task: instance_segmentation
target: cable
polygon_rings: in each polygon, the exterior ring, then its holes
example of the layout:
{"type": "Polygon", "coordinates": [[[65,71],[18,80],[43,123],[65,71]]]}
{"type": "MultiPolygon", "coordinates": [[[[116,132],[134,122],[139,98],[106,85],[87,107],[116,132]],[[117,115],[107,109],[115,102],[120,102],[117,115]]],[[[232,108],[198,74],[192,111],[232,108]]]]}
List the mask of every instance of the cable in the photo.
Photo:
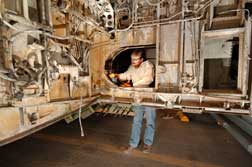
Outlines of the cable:
{"type": "Polygon", "coordinates": [[[248,9],[240,8],[242,9],[238,9],[230,10],[217,13],[219,14],[223,14],[231,12],[235,12],[244,11],[246,13],[247,11],[249,17],[250,15],[250,11],[248,9]]]}
{"type": "Polygon", "coordinates": [[[213,1],[209,0],[205,5],[206,6],[203,6],[196,10],[196,13],[200,12],[202,9],[205,9],[214,3],[216,2],[214,1],[219,1],[218,4],[220,3],[220,0],[211,0],[213,1]]]}
{"type": "Polygon", "coordinates": [[[16,31],[18,31],[18,32],[12,35],[10,39],[10,41],[13,41],[16,37],[17,36],[22,33],[28,32],[33,33],[31,32],[35,33],[44,34],[44,35],[49,37],[52,38],[60,40],[65,40],[74,39],[87,43],[93,43],[90,40],[82,39],[78,37],[74,36],[62,37],[53,35],[37,29],[36,28],[32,29],[25,29],[23,30],[12,25],[3,19],[1,15],[0,14],[0,18],[4,24],[8,26],[10,28],[16,31]]]}

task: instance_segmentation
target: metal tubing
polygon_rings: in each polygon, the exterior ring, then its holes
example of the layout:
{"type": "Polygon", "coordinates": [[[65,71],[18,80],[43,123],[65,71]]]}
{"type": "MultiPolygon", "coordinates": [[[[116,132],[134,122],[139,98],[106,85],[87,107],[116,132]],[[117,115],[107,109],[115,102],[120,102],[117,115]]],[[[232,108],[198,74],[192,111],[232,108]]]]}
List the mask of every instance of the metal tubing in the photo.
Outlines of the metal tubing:
{"type": "MultiPolygon", "coordinates": [[[[160,29],[160,25],[156,25],[156,64],[155,77],[156,75],[155,80],[156,80],[155,85],[155,89],[158,89],[159,82],[158,67],[160,56],[160,42],[161,36],[160,29]]],[[[157,19],[160,19],[160,3],[158,3],[156,9],[157,7],[157,19]]],[[[148,2],[150,1],[145,1],[148,2]]]]}
{"type": "Polygon", "coordinates": [[[23,13],[24,17],[28,20],[30,20],[29,16],[29,12],[28,5],[29,7],[28,2],[28,0],[24,0],[22,1],[23,3],[23,13]]]}
{"type": "Polygon", "coordinates": [[[45,3],[45,9],[46,13],[45,11],[46,21],[47,25],[52,26],[53,26],[52,19],[52,14],[50,8],[51,10],[51,0],[46,0],[45,3]]]}
{"type": "Polygon", "coordinates": [[[22,129],[23,128],[25,123],[24,118],[24,108],[22,107],[19,108],[20,124],[20,129],[22,129]]]}
{"type": "MultiPolygon", "coordinates": [[[[180,109],[178,110],[185,109],[195,109],[202,110],[204,112],[209,113],[213,112],[214,113],[219,113],[228,114],[226,113],[233,114],[249,114],[249,110],[235,109],[226,110],[222,108],[212,107],[200,107],[194,106],[180,105],[174,104],[173,107],[173,109],[180,109]]],[[[158,108],[167,108],[167,107],[166,103],[147,102],[146,102],[142,102],[139,104],[146,106],[150,106],[158,108]]],[[[125,104],[132,103],[129,101],[111,100],[112,99],[99,99],[98,102],[103,103],[127,103],[125,104]]],[[[132,104],[134,104],[133,102],[132,104]]]]}
{"type": "Polygon", "coordinates": [[[252,126],[252,117],[250,116],[246,116],[242,115],[244,116],[240,117],[252,126]]]}
{"type": "Polygon", "coordinates": [[[45,5],[45,0],[41,0],[39,1],[38,1],[39,15],[40,21],[42,24],[46,24],[46,20],[45,5]]]}
{"type": "Polygon", "coordinates": [[[237,116],[230,115],[226,115],[226,117],[236,124],[238,126],[247,133],[251,136],[252,136],[252,125],[251,125],[239,117],[237,116]]]}
{"type": "Polygon", "coordinates": [[[220,116],[215,114],[211,114],[213,118],[215,118],[218,124],[224,127],[238,142],[252,155],[252,146],[251,142],[242,135],[239,131],[235,129],[229,124],[223,120],[220,116]]]}
{"type": "MultiPolygon", "coordinates": [[[[184,55],[185,45],[184,47],[185,41],[185,21],[182,21],[180,25],[180,43],[179,52],[180,60],[179,69],[178,80],[181,81],[181,79],[184,73],[185,69],[185,59],[184,55]]],[[[186,18],[184,18],[185,14],[185,9],[184,11],[185,6],[185,2],[186,1],[182,0],[182,20],[186,18]]],[[[181,84],[180,82],[180,86],[181,88],[181,84]]]]}
{"type": "Polygon", "coordinates": [[[232,128],[229,124],[225,123],[224,122],[223,127],[239,142],[252,156],[252,144],[243,136],[236,130],[232,128]]]}

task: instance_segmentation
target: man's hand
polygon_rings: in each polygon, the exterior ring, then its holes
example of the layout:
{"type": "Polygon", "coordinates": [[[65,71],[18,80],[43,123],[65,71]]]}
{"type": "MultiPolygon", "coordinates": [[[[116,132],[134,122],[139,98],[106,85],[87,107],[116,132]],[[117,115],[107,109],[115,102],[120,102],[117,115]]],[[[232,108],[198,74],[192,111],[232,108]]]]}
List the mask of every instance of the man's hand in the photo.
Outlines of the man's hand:
{"type": "Polygon", "coordinates": [[[110,73],[112,74],[109,74],[109,76],[111,79],[114,78],[119,78],[119,74],[114,73],[110,73]]]}
{"type": "Polygon", "coordinates": [[[130,83],[130,81],[128,81],[120,85],[122,87],[132,87],[130,83]]]}

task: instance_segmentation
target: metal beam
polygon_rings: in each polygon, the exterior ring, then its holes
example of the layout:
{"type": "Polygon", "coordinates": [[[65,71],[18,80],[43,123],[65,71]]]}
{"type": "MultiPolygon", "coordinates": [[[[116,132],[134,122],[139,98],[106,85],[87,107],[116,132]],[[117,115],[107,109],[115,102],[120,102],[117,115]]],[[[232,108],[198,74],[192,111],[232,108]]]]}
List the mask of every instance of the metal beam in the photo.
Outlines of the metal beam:
{"type": "Polygon", "coordinates": [[[216,37],[224,38],[226,36],[233,36],[237,35],[241,33],[244,33],[245,29],[246,28],[230,28],[230,29],[214,30],[210,31],[206,31],[202,32],[202,36],[207,37],[214,37],[218,38],[216,37]]]}

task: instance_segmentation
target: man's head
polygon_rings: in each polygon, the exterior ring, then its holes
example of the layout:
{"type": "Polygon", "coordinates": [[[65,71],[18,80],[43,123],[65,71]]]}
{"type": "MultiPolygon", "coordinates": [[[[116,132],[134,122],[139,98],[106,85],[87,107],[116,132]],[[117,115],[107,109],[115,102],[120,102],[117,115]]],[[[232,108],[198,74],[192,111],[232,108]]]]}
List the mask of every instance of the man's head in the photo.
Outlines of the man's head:
{"type": "Polygon", "coordinates": [[[145,61],[145,54],[144,50],[138,49],[137,49],[133,51],[131,55],[131,65],[137,68],[138,67],[140,66],[143,61],[145,61]]]}

